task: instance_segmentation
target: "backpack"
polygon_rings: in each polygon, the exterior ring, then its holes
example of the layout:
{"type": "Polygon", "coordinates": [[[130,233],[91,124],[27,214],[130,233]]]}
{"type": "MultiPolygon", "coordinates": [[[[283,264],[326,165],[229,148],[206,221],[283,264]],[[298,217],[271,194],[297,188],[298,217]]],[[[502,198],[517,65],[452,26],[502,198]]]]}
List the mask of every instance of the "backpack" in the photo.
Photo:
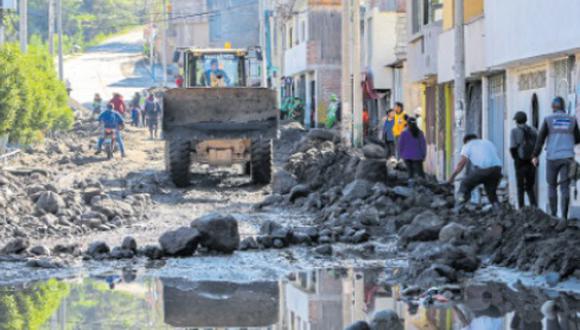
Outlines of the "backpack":
{"type": "Polygon", "coordinates": [[[533,158],[533,154],[536,142],[537,136],[530,127],[526,126],[521,128],[523,133],[523,138],[522,142],[519,147],[518,154],[519,152],[520,159],[525,160],[530,160],[533,158]]]}

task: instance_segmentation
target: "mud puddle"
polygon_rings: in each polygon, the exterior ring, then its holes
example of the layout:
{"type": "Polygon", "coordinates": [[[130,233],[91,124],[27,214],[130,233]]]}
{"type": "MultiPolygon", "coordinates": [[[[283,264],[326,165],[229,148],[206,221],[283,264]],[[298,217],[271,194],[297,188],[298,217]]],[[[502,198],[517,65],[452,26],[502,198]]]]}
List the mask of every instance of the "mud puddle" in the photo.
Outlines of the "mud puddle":
{"type": "Polygon", "coordinates": [[[281,277],[278,270],[266,270],[253,266],[256,270],[248,276],[243,275],[247,270],[242,267],[238,280],[220,279],[221,269],[201,271],[187,267],[181,272],[165,272],[162,267],[137,272],[130,267],[63,280],[53,279],[31,283],[0,287],[0,324],[13,328],[128,329],[218,328],[254,329],[342,329],[357,321],[370,321],[376,312],[389,309],[397,314],[404,329],[580,329],[580,296],[536,288],[533,289],[490,282],[437,290],[411,297],[398,285],[387,285],[385,267],[332,267],[287,272],[281,277]]]}

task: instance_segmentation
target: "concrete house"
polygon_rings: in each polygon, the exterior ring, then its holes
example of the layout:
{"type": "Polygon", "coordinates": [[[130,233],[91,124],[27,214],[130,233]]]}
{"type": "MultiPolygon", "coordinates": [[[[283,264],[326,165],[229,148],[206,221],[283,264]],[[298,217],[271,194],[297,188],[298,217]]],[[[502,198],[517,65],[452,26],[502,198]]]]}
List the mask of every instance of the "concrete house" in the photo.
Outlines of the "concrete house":
{"type": "MultiPolygon", "coordinates": [[[[509,134],[515,124],[512,119],[516,111],[523,111],[528,114],[529,124],[536,127],[540,126],[544,117],[551,113],[551,100],[556,96],[561,96],[568,101],[567,111],[580,118],[580,22],[577,17],[580,12],[580,2],[563,0],[539,1],[531,5],[529,1],[521,0],[485,0],[485,52],[486,64],[489,71],[505,71],[505,79],[502,84],[490,78],[487,84],[489,93],[487,98],[489,103],[503,90],[501,94],[506,105],[494,116],[506,119],[502,130],[497,130],[497,135],[489,135],[490,139],[503,140],[503,157],[511,161],[506,162],[505,173],[510,179],[510,196],[515,199],[515,175],[509,152],[509,134]]],[[[544,153],[540,162],[538,177],[538,194],[540,207],[547,210],[546,162],[544,153]]],[[[580,200],[574,200],[571,209],[572,215],[580,215],[580,200]]],[[[489,118],[488,122],[495,125],[498,121],[489,118]]]]}
{"type": "Polygon", "coordinates": [[[299,97],[305,106],[305,118],[304,123],[306,127],[315,127],[323,123],[326,117],[326,110],[330,96],[334,94],[340,97],[341,71],[341,0],[295,0],[284,14],[277,17],[283,22],[279,37],[282,45],[283,64],[280,91],[282,100],[289,97],[299,97]]]}

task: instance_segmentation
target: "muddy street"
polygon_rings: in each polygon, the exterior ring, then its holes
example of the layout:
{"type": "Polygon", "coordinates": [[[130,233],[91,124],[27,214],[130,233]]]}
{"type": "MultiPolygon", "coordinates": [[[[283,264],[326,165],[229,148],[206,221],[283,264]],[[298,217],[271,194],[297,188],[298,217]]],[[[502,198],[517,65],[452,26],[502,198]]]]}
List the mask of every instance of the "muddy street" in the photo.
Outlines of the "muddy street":
{"type": "Polygon", "coordinates": [[[65,68],[72,85],[71,103],[77,113],[73,130],[46,138],[43,144],[27,147],[0,166],[0,324],[15,325],[6,329],[53,327],[88,329],[242,328],[279,329],[579,329],[580,221],[564,223],[535,208],[515,210],[505,201],[498,212],[484,203],[458,209],[453,187],[430,177],[411,181],[403,163],[388,158],[382,145],[369,143],[359,150],[344,146],[336,129],[307,129],[292,120],[280,122],[280,135],[273,145],[272,184],[256,184],[243,165],[222,167],[194,164],[188,187],[176,187],[175,173],[167,173],[166,139],[150,139],[148,129],[129,125],[122,132],[127,154],[123,159],[117,152],[111,161],[94,149],[101,132],[89,109],[95,92],[108,100],[115,91],[129,100],[133,94],[157,85],[142,58],[142,37],[133,31],[67,60],[65,68]],[[11,308],[13,302],[25,303],[30,300],[37,310],[11,308]],[[38,325],[29,322],[38,316],[38,325]]]}

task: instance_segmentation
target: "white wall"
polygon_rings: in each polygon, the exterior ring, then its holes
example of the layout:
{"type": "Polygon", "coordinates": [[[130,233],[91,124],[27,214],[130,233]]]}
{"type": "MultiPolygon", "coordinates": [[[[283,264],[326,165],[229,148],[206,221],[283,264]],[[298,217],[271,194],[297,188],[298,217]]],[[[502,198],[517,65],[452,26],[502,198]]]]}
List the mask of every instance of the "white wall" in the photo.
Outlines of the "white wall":
{"type": "MultiPolygon", "coordinates": [[[[469,76],[485,70],[485,19],[482,17],[465,26],[465,47],[466,75],[469,76]]],[[[438,78],[439,83],[449,82],[454,80],[454,72],[453,67],[455,59],[454,48],[455,50],[454,28],[444,32],[439,35],[439,41],[437,62],[438,78]]]]}
{"type": "Polygon", "coordinates": [[[425,26],[424,25],[422,36],[417,38],[412,39],[408,45],[407,52],[407,62],[406,64],[409,70],[409,76],[410,82],[418,82],[423,80],[430,76],[437,74],[438,38],[442,30],[442,22],[438,22],[425,26]]]}
{"type": "Polygon", "coordinates": [[[501,65],[523,59],[531,58],[548,54],[554,54],[576,48],[580,49],[580,1],[576,0],[485,0],[485,12],[486,22],[485,27],[487,64],[492,67],[501,65]]]}
{"type": "MultiPolygon", "coordinates": [[[[366,20],[368,23],[368,18],[372,19],[371,36],[368,36],[368,24],[366,29],[367,33],[366,37],[371,39],[372,47],[370,57],[370,62],[365,61],[367,66],[372,70],[374,77],[374,85],[376,89],[393,89],[393,76],[392,72],[386,65],[393,63],[397,60],[395,53],[397,42],[396,26],[398,17],[396,12],[381,12],[376,6],[367,14],[366,20]]],[[[366,47],[369,42],[365,42],[365,52],[369,51],[366,47]]]]}
{"type": "Polygon", "coordinates": [[[307,68],[307,43],[300,43],[300,44],[286,50],[284,54],[284,76],[289,76],[305,71],[307,68]]]}

